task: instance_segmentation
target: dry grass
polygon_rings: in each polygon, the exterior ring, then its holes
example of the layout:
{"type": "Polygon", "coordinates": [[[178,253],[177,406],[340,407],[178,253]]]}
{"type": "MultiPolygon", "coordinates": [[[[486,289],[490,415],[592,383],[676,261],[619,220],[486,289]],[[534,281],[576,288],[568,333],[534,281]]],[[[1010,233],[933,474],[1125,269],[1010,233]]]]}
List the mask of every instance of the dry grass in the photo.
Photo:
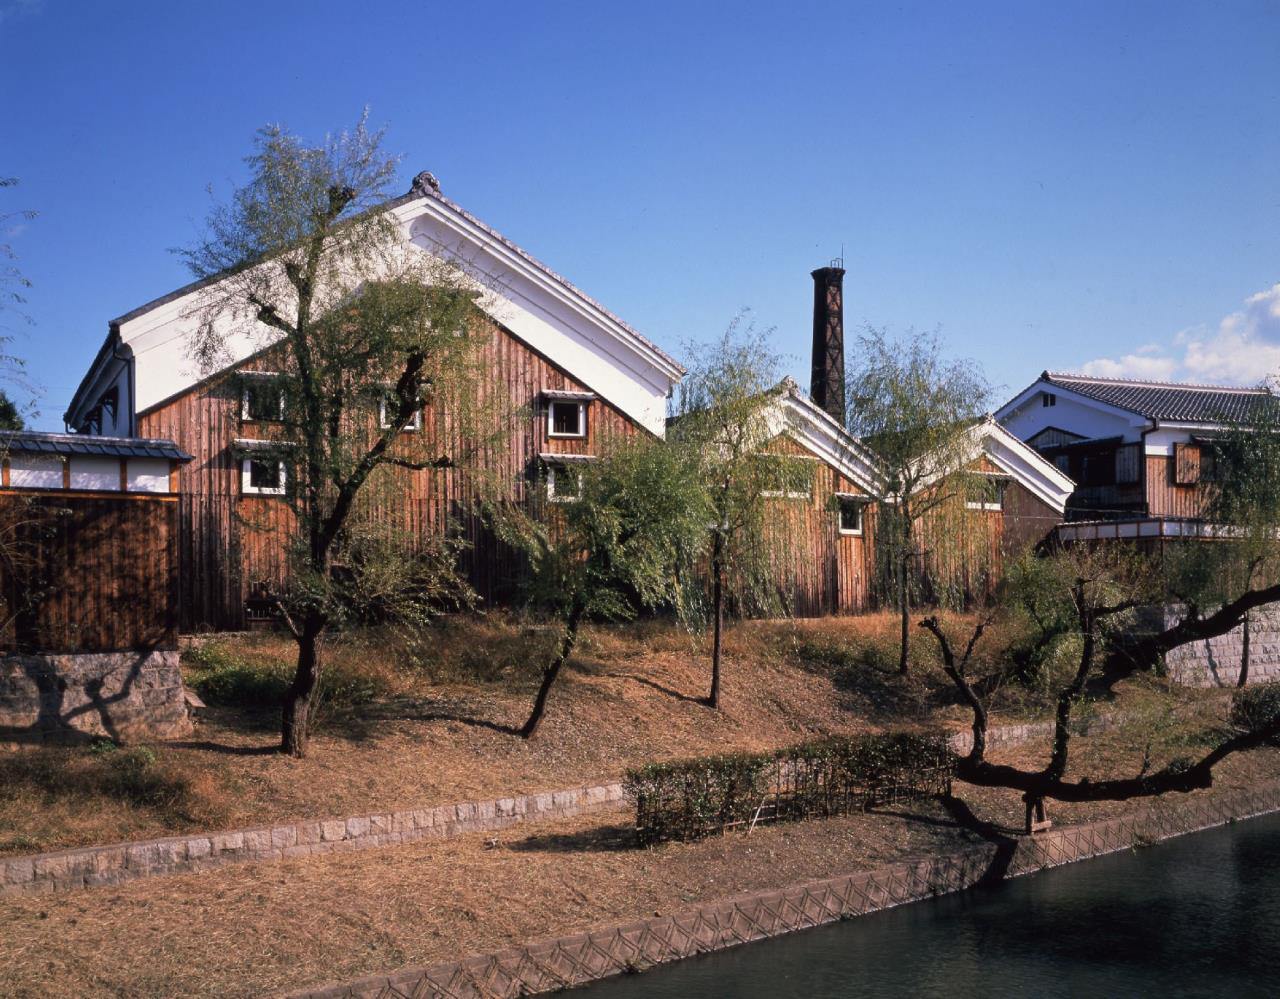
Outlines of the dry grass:
{"type": "MultiPolygon", "coordinates": [[[[574,931],[752,890],[780,887],[958,847],[976,840],[936,804],[923,802],[878,813],[758,829],[753,833],[643,850],[633,848],[623,814],[574,818],[534,829],[507,829],[491,849],[484,834],[449,841],[150,880],[66,896],[0,898],[0,961],[5,994],[18,997],[66,994],[93,996],[246,996],[450,959],[557,933],[574,931]]],[[[1141,764],[1146,737],[1110,733],[1079,741],[1080,772],[1123,772],[1141,764]]],[[[1232,788],[1275,778],[1280,769],[1280,749],[1233,757],[1222,769],[1217,785],[1232,788]]],[[[956,789],[986,821],[1013,822],[1022,815],[1016,795],[961,787],[956,789]]],[[[1134,806],[1118,804],[1055,808],[1057,821],[1094,819],[1134,806]]],[[[1047,746],[1001,753],[1005,761],[1028,765],[1040,760],[1047,746]]],[[[1173,753],[1194,727],[1168,732],[1173,753]]]]}
{"type": "MultiPolygon", "coordinates": [[[[84,749],[54,748],[0,755],[0,852],[25,852],[296,818],[332,816],[567,787],[620,776],[627,767],[651,760],[774,747],[818,735],[909,725],[964,726],[968,719],[935,664],[933,643],[916,636],[916,671],[905,680],[893,674],[895,621],[889,616],[741,624],[728,632],[723,711],[713,712],[700,703],[708,685],[707,649],[685,632],[663,623],[588,628],[552,699],[541,735],[528,744],[503,729],[522,722],[554,632],[515,618],[495,615],[446,621],[410,648],[376,632],[345,636],[328,650],[329,695],[310,757],[300,762],[275,754],[277,716],[270,703],[272,684],[287,673],[292,647],[288,639],[270,635],[220,640],[187,665],[189,682],[217,680],[228,706],[212,706],[189,742],[155,745],[146,781],[166,790],[139,796],[113,778],[111,761],[84,749]]],[[[996,700],[997,722],[1035,714],[1044,699],[1010,686],[996,700]]],[[[984,641],[983,652],[996,658],[1012,636],[996,634],[984,641]]]]}

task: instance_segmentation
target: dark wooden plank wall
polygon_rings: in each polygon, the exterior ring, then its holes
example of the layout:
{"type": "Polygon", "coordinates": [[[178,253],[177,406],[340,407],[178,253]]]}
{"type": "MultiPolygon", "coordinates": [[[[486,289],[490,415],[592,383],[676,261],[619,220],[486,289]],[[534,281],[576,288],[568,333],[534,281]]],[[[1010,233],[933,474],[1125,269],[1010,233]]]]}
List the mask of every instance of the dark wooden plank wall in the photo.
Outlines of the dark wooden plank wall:
{"type": "Polygon", "coordinates": [[[5,492],[0,492],[0,523],[5,557],[0,562],[0,594],[5,604],[0,650],[64,653],[121,651],[146,648],[174,648],[178,621],[177,499],[162,496],[5,492]]]}
{"type": "MultiPolygon", "coordinates": [[[[598,453],[610,437],[625,437],[643,431],[616,408],[599,398],[588,404],[586,439],[549,438],[547,431],[543,391],[592,391],[498,325],[492,323],[480,362],[487,376],[481,391],[492,393],[500,403],[492,408],[491,425],[502,432],[496,442],[469,442],[459,468],[439,471],[385,470],[391,478],[368,501],[420,536],[458,530],[471,546],[462,563],[468,579],[484,600],[500,599],[509,593],[519,570],[519,555],[500,546],[472,510],[481,486],[513,499],[523,499],[539,473],[538,453],[598,453]]],[[[139,414],[139,435],[172,439],[195,457],[179,472],[182,630],[232,629],[244,626],[244,601],[256,585],[279,589],[286,577],[285,543],[293,527],[292,515],[283,499],[240,495],[240,461],[231,448],[235,438],[269,438],[278,434],[279,426],[240,419],[240,379],[228,372],[155,409],[139,414]]],[[[427,405],[421,430],[429,452],[451,436],[438,406],[427,405]]],[[[279,365],[269,352],[246,361],[238,370],[274,371],[279,365]]]]}
{"type": "MultiPolygon", "coordinates": [[[[822,461],[814,460],[813,490],[807,499],[780,498],[770,499],[769,538],[779,583],[794,614],[804,617],[860,612],[870,608],[872,599],[875,511],[874,503],[865,510],[862,536],[840,534],[835,492],[865,495],[864,491],[840,475],[836,469],[822,461]]],[[[787,436],[773,441],[769,450],[794,456],[813,457],[802,446],[787,436]]]]}
{"type": "MultiPolygon", "coordinates": [[[[1201,485],[1197,483],[1177,484],[1177,460],[1174,456],[1146,455],[1146,490],[1149,515],[1157,517],[1195,518],[1202,515],[1204,505],[1201,485]]],[[[1195,477],[1198,480],[1199,454],[1197,445],[1184,445],[1188,449],[1195,449],[1194,459],[1195,477]]],[[[1182,456],[1184,463],[1184,479],[1189,475],[1187,466],[1191,463],[1191,456],[1184,452],[1182,456]]]]}

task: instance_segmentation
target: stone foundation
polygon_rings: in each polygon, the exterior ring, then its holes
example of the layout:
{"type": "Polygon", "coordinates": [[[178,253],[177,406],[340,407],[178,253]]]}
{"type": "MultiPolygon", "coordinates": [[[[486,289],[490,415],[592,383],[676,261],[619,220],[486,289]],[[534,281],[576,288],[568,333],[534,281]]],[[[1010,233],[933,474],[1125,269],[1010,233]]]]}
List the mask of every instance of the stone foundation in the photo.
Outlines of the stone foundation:
{"type": "Polygon", "coordinates": [[[114,653],[46,654],[0,656],[0,742],[76,742],[104,736],[122,742],[177,738],[189,735],[192,729],[185,702],[178,652],[157,650],[114,653]]]}
{"type": "MultiPolygon", "coordinates": [[[[1225,635],[1180,647],[1167,655],[1166,663],[1169,675],[1176,683],[1197,687],[1236,687],[1240,670],[1243,646],[1243,628],[1239,627],[1225,635]]],[[[1280,680],[1280,605],[1271,604],[1250,613],[1250,658],[1248,676],[1248,684],[1280,680]]],[[[1154,622],[1165,628],[1175,625],[1183,617],[1180,608],[1170,607],[1153,615],[1154,622]]]]}

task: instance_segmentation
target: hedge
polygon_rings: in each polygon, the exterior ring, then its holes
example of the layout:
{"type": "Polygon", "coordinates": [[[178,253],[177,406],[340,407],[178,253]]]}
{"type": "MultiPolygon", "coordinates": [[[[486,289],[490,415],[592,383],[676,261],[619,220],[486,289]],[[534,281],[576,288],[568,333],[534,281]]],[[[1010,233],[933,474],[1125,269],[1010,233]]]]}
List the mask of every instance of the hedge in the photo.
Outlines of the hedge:
{"type": "Polygon", "coordinates": [[[627,771],[623,790],[635,805],[637,837],[643,846],[668,840],[691,840],[761,821],[781,821],[846,814],[883,802],[949,793],[955,762],[943,738],[899,733],[815,740],[772,752],[730,754],[652,764],[627,771]]]}

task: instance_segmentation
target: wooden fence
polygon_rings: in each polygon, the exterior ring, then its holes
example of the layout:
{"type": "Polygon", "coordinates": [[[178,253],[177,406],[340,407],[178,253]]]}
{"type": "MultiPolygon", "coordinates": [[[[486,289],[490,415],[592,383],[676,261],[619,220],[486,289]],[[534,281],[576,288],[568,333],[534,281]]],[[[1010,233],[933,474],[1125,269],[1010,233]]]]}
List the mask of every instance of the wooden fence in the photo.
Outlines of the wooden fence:
{"type": "Polygon", "coordinates": [[[0,652],[81,653],[176,647],[178,612],[177,497],[125,493],[115,494],[65,492],[35,493],[0,490],[0,652]]]}

